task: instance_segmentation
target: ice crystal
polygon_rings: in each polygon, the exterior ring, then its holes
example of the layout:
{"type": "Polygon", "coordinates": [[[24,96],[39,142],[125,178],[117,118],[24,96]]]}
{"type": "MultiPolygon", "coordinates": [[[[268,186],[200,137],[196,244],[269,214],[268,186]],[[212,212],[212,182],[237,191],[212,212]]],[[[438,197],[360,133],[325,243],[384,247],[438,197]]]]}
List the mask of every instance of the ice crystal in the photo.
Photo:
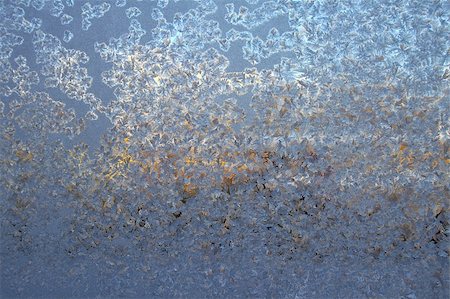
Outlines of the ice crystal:
{"type": "Polygon", "coordinates": [[[0,134],[1,296],[8,297],[115,297],[358,297],[447,297],[449,290],[448,204],[450,179],[449,6],[445,1],[318,1],[252,0],[228,2],[207,0],[183,1],[142,1],[0,0],[0,134]]]}

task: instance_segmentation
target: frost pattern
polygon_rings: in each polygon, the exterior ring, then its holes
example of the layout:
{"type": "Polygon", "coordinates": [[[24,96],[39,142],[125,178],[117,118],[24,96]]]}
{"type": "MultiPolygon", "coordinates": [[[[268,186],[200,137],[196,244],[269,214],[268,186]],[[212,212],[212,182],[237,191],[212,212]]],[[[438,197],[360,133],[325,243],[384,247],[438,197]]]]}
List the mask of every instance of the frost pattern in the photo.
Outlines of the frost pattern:
{"type": "Polygon", "coordinates": [[[449,292],[448,268],[450,129],[449,81],[450,77],[449,3],[445,1],[318,1],[256,0],[236,1],[142,1],[0,0],[0,134],[1,294],[7,297],[40,296],[67,296],[66,289],[75,297],[115,296],[130,297],[358,297],[446,298],[449,292]]]}

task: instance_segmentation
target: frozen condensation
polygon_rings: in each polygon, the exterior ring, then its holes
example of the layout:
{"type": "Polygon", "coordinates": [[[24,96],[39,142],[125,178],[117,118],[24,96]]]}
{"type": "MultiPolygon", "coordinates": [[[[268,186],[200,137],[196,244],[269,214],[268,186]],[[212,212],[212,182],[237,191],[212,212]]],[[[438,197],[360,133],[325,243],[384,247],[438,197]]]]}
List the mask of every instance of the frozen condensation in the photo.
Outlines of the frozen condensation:
{"type": "Polygon", "coordinates": [[[378,0],[371,1],[247,0],[144,1],[0,0],[0,144],[1,298],[43,297],[106,298],[114,297],[225,298],[241,297],[308,298],[449,298],[450,102],[450,50],[449,33],[450,6],[448,1],[378,0]]]}

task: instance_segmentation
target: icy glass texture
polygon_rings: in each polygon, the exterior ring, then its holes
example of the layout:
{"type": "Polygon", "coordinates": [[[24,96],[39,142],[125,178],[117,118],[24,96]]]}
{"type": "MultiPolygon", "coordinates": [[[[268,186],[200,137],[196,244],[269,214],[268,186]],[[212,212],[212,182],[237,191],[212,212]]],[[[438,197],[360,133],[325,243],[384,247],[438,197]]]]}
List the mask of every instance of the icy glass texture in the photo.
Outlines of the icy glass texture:
{"type": "Polygon", "coordinates": [[[61,297],[264,298],[449,298],[450,104],[450,5],[449,1],[387,0],[238,0],[0,0],[0,271],[0,298],[61,297]]]}

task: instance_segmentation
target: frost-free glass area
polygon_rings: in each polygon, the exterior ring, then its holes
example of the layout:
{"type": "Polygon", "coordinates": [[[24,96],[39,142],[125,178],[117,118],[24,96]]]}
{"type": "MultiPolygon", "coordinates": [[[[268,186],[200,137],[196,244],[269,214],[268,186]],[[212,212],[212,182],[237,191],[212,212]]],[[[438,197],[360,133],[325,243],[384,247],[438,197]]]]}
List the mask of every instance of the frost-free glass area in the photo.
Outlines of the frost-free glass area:
{"type": "Polygon", "coordinates": [[[2,298],[150,298],[449,298],[449,254],[450,84],[450,5],[449,1],[377,0],[244,0],[0,0],[0,261],[2,298]]]}

